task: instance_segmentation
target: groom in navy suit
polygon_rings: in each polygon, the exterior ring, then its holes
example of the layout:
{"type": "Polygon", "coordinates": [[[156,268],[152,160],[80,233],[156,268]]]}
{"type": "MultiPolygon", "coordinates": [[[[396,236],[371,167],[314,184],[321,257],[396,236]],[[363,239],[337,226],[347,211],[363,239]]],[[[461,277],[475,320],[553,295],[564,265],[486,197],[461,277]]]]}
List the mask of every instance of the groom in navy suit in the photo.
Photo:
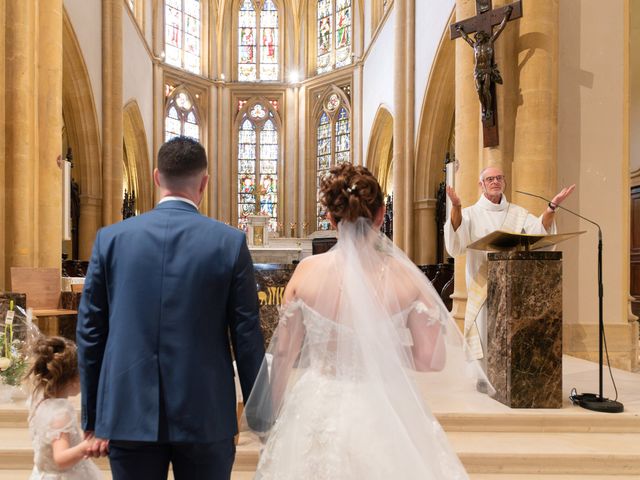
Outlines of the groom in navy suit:
{"type": "Polygon", "coordinates": [[[82,422],[84,431],[95,433],[94,454],[108,450],[114,480],[166,479],[170,463],[176,479],[229,480],[235,453],[233,438],[237,431],[235,408],[236,399],[231,347],[236,360],[243,397],[248,398],[264,355],[263,338],[259,324],[257,295],[252,262],[243,232],[199,214],[198,207],[208,182],[206,153],[199,143],[187,137],[177,137],[165,143],[160,149],[154,179],[163,197],[153,211],[101,229],[96,236],[78,315],[77,338],[82,390],[82,422]]]}

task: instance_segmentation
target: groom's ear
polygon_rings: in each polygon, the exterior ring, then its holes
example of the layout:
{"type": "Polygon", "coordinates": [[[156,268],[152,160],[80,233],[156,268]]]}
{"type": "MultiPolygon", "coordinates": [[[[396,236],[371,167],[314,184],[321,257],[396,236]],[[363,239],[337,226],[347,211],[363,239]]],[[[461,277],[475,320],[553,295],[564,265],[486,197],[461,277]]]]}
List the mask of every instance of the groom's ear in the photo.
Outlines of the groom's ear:
{"type": "Polygon", "coordinates": [[[199,190],[199,193],[203,194],[205,190],[208,183],[209,177],[209,175],[205,173],[202,178],[199,190]]]}

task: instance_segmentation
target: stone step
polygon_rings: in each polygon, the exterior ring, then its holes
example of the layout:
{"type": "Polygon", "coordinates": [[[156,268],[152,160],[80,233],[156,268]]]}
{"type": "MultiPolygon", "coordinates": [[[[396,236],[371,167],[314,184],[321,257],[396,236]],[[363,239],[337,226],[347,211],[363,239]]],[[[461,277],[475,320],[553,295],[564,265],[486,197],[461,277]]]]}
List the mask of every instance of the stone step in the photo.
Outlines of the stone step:
{"type": "Polygon", "coordinates": [[[571,475],[563,474],[559,475],[551,474],[516,474],[509,473],[505,474],[469,474],[470,480],[537,480],[541,479],[546,480],[638,480],[638,475],[611,475],[587,474],[571,475]]]}
{"type": "Polygon", "coordinates": [[[469,473],[552,474],[635,475],[640,477],[640,433],[565,433],[551,432],[547,433],[479,432],[450,432],[448,437],[469,473]]]}
{"type": "MultiPolygon", "coordinates": [[[[507,432],[448,432],[448,437],[469,473],[478,474],[523,474],[536,475],[626,475],[640,479],[640,433],[617,433],[507,432]]],[[[258,460],[259,447],[255,444],[242,445],[242,440],[237,450],[235,469],[239,471],[254,471],[258,460]]]]}
{"type": "MultiPolygon", "coordinates": [[[[530,432],[524,433],[502,432],[449,432],[448,437],[470,474],[502,474],[511,479],[516,474],[539,475],[622,475],[640,477],[640,433],[586,433],[530,432]]],[[[4,470],[28,470],[32,467],[33,456],[28,431],[22,428],[1,428],[0,433],[0,467],[4,470]]],[[[237,474],[254,472],[258,461],[259,444],[242,440],[238,448],[234,469],[237,474]]],[[[108,464],[105,458],[95,461],[101,469],[108,470],[108,464]]]]}
{"type": "MultiPolygon", "coordinates": [[[[446,432],[466,431],[475,432],[545,432],[590,433],[640,433],[640,415],[631,413],[612,414],[589,412],[576,407],[562,410],[529,410],[511,411],[507,413],[464,413],[456,412],[434,413],[446,432]]],[[[27,428],[27,421],[28,413],[25,407],[0,405],[0,428],[27,428]]]]}
{"type": "MultiPolygon", "coordinates": [[[[28,479],[31,473],[31,470],[0,470],[0,480],[24,480],[28,479]]],[[[253,480],[254,474],[246,472],[232,472],[231,479],[229,480],[253,480]]],[[[107,470],[103,471],[104,480],[112,480],[111,472],[107,470]]],[[[170,471],[168,480],[173,480],[173,476],[170,471]]]]}

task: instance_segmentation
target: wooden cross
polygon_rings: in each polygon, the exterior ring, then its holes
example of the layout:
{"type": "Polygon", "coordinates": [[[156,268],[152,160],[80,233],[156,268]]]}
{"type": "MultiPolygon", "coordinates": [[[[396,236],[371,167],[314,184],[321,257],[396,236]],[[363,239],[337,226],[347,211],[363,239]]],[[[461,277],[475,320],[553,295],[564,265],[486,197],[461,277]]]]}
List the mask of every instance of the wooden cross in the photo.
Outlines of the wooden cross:
{"type": "Polygon", "coordinates": [[[462,37],[473,47],[476,61],[474,75],[478,92],[483,110],[482,118],[484,147],[493,147],[499,145],[498,130],[496,92],[495,84],[503,82],[493,58],[493,43],[505,26],[507,22],[522,17],[522,5],[521,0],[499,8],[493,9],[491,0],[476,0],[476,16],[454,23],[450,27],[451,40],[462,37]],[[474,42],[467,36],[472,33],[476,33],[474,42]],[[499,24],[501,26],[494,34],[493,28],[499,24]],[[484,35],[484,42],[478,37],[484,35]]]}

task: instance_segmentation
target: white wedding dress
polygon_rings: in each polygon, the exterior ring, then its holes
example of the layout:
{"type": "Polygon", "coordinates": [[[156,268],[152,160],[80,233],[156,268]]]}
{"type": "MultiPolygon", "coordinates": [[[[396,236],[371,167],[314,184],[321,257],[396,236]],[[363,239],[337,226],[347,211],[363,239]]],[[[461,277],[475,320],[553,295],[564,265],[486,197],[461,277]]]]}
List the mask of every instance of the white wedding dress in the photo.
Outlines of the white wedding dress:
{"type": "Polygon", "coordinates": [[[60,437],[62,433],[68,434],[70,446],[78,445],[83,439],[74,406],[66,399],[62,398],[54,398],[36,402],[35,410],[30,417],[29,425],[34,453],[34,467],[29,480],[96,480],[104,478],[102,474],[94,463],[89,459],[83,459],[70,468],[64,470],[57,467],[53,459],[52,442],[60,437]]]}
{"type": "Polygon", "coordinates": [[[451,383],[474,391],[477,378],[483,375],[477,363],[467,359],[462,336],[436,293],[421,272],[397,248],[362,219],[354,223],[339,223],[339,242],[333,250],[302,263],[296,273],[302,281],[296,294],[282,310],[279,324],[268,350],[273,357],[270,369],[265,361],[245,409],[247,425],[259,434],[265,441],[255,478],[259,480],[387,480],[393,478],[405,480],[456,480],[469,478],[439,424],[423,401],[413,379],[413,369],[425,371],[441,385],[443,375],[451,383]]]}

